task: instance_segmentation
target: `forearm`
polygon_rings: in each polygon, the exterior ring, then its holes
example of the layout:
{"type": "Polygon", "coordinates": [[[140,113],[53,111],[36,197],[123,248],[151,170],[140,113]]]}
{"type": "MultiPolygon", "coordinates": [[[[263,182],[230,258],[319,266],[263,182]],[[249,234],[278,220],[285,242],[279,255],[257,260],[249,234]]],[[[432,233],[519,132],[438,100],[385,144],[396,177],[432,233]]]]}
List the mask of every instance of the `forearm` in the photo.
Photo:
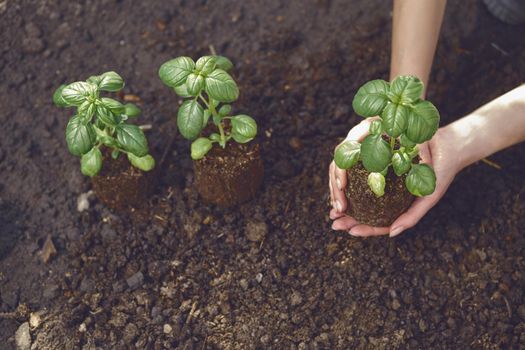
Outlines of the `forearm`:
{"type": "Polygon", "coordinates": [[[438,39],[446,3],[446,0],[394,0],[391,60],[390,77],[391,80],[400,75],[414,75],[421,79],[425,85],[427,87],[433,59],[438,39]]]}
{"type": "Polygon", "coordinates": [[[496,152],[525,140],[525,85],[521,85],[481,107],[467,116],[456,121],[443,128],[448,134],[452,136],[451,141],[456,143],[459,153],[461,169],[496,152]]]}

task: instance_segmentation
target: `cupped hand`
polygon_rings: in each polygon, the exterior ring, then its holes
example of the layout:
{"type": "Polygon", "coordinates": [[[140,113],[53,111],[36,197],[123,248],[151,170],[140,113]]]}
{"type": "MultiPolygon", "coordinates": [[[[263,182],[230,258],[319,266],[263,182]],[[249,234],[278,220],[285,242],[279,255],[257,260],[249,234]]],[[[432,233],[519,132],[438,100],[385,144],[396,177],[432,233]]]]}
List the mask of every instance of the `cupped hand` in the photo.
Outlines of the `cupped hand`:
{"type": "MultiPolygon", "coordinates": [[[[330,211],[330,218],[334,221],[331,229],[349,231],[350,235],[363,237],[389,234],[392,238],[406,230],[416,225],[419,221],[443,196],[461,167],[457,151],[453,149],[454,142],[453,137],[445,128],[440,128],[429,142],[419,145],[421,162],[429,164],[433,167],[436,175],[436,188],[432,195],[417,198],[406,212],[402,214],[388,227],[375,227],[359,223],[357,220],[345,214],[348,205],[344,191],[347,184],[347,176],[346,171],[341,169],[332,161],[329,168],[329,185],[333,210],[330,211]]],[[[367,118],[350,130],[345,140],[362,141],[368,134],[370,124],[374,118],[367,118]]]]}

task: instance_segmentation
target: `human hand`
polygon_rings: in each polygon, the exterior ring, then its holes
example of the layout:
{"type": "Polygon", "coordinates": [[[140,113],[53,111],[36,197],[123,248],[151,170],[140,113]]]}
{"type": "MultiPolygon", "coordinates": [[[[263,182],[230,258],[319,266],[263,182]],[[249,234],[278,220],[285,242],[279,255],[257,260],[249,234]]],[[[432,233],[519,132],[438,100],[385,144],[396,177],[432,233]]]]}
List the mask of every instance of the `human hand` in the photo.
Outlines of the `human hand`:
{"type": "MultiPolygon", "coordinates": [[[[377,227],[361,224],[351,217],[345,214],[347,203],[344,191],[347,184],[347,175],[345,170],[340,169],[332,162],[329,169],[329,185],[333,209],[330,212],[330,218],[334,221],[332,226],[333,230],[342,230],[349,231],[350,235],[363,237],[388,234],[393,238],[407,229],[415,226],[424,215],[440,200],[461,168],[459,158],[453,148],[454,143],[453,136],[446,128],[440,128],[429,142],[419,145],[421,162],[430,164],[434,169],[436,176],[436,188],[432,195],[417,198],[406,212],[401,215],[388,227],[377,227]]],[[[368,134],[369,125],[374,118],[368,118],[350,130],[346,140],[362,141],[368,134]]]]}

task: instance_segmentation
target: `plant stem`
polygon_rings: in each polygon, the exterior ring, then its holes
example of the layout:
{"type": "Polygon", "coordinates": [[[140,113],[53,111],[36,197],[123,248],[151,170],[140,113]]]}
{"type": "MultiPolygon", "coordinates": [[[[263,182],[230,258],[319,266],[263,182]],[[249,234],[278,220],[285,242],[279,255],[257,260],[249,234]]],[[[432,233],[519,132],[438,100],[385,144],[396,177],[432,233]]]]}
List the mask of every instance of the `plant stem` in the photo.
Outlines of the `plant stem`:
{"type": "Polygon", "coordinates": [[[392,151],[394,151],[395,143],[395,139],[396,138],[392,137],[390,139],[390,146],[392,151]]]}
{"type": "MultiPolygon", "coordinates": [[[[220,141],[219,143],[222,148],[225,148],[226,144],[226,137],[222,123],[222,119],[221,118],[217,124],[220,134],[220,141]]],[[[218,114],[213,103],[209,103],[208,106],[213,117],[214,115],[214,117],[218,116],[218,114]]]]}

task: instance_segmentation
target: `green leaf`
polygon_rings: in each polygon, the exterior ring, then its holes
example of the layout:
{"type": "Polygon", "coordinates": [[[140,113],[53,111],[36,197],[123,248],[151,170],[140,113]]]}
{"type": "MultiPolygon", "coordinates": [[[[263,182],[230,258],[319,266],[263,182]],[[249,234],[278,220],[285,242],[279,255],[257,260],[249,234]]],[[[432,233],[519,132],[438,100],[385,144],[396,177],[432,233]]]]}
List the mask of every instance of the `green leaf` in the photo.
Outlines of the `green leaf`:
{"type": "Polygon", "coordinates": [[[369,129],[369,133],[374,135],[378,135],[382,133],[383,131],[383,123],[380,121],[382,120],[375,120],[371,122],[369,129]]]}
{"type": "Polygon", "coordinates": [[[412,159],[408,153],[404,152],[395,152],[393,156],[392,157],[392,166],[397,176],[401,176],[407,172],[411,169],[412,162],[411,161],[412,159]]]}
{"type": "Polygon", "coordinates": [[[116,139],[113,138],[113,137],[106,135],[99,135],[98,138],[105,146],[113,148],[115,147],[119,147],[120,146],[116,139]]]}
{"type": "Polygon", "coordinates": [[[182,84],[187,87],[187,91],[190,95],[195,96],[199,94],[204,87],[204,78],[203,76],[199,74],[192,73],[188,75],[187,80],[185,84],[182,84]]]}
{"type": "Polygon", "coordinates": [[[212,143],[208,138],[202,137],[197,139],[192,143],[191,148],[191,158],[195,160],[198,160],[203,158],[208,152],[212,147],[212,143]]]}
{"type": "Polygon", "coordinates": [[[121,76],[115,72],[114,71],[111,71],[104,73],[100,76],[100,80],[98,84],[99,89],[103,91],[115,92],[121,90],[124,86],[124,82],[121,76]]]}
{"type": "Polygon", "coordinates": [[[118,116],[124,113],[125,109],[124,105],[118,101],[111,98],[103,97],[100,100],[102,104],[103,105],[108,109],[115,115],[118,116]]]}
{"type": "Polygon", "coordinates": [[[383,80],[377,79],[378,80],[373,80],[366,83],[361,87],[360,87],[353,100],[352,105],[353,108],[356,113],[364,117],[370,117],[380,115],[388,102],[387,93],[389,90],[389,83],[383,80]]]}
{"type": "Polygon", "coordinates": [[[105,105],[101,104],[100,103],[97,107],[97,116],[98,120],[102,122],[104,125],[112,127],[116,126],[118,123],[118,121],[116,117],[111,110],[106,107],[105,105]]]}
{"type": "Polygon", "coordinates": [[[141,114],[141,110],[135,105],[131,103],[128,103],[124,105],[124,114],[129,117],[136,117],[140,115],[141,114]]]}
{"type": "Polygon", "coordinates": [[[125,151],[130,152],[139,157],[145,156],[148,152],[148,147],[146,138],[142,130],[138,126],[129,124],[121,124],[115,127],[117,139],[119,143],[125,151]]]}
{"type": "Polygon", "coordinates": [[[120,150],[118,149],[113,149],[113,151],[111,153],[111,157],[116,160],[119,156],[120,154],[120,150]]]}
{"type": "Polygon", "coordinates": [[[437,130],[439,126],[440,115],[438,111],[434,105],[428,101],[421,101],[414,105],[414,106],[409,113],[408,120],[408,126],[406,132],[406,136],[414,142],[419,144],[424,142],[430,140],[437,130]]]}
{"type": "Polygon", "coordinates": [[[406,129],[408,121],[408,115],[409,111],[407,107],[400,105],[394,103],[388,102],[381,115],[386,133],[390,136],[396,138],[402,134],[406,129]]]}
{"type": "Polygon", "coordinates": [[[211,73],[216,67],[216,58],[213,56],[204,56],[200,58],[199,58],[196,63],[196,68],[199,72],[205,76],[211,73]]]}
{"type": "Polygon", "coordinates": [[[100,75],[92,75],[94,76],[90,76],[87,80],[86,78],[86,82],[91,83],[97,86],[99,86],[98,85],[102,79],[102,76],[100,75]]]}
{"type": "Polygon", "coordinates": [[[102,165],[102,156],[101,152],[98,147],[94,147],[87,153],[81,156],[81,173],[87,176],[92,177],[97,175],[101,169],[102,165]]]}
{"type": "Polygon", "coordinates": [[[398,76],[392,82],[390,86],[390,90],[389,97],[392,102],[404,105],[409,105],[414,103],[418,101],[421,96],[423,92],[424,87],[422,81],[416,77],[412,76],[398,76]]]}
{"type": "Polygon", "coordinates": [[[230,113],[232,109],[231,105],[227,104],[226,104],[222,106],[221,107],[218,112],[221,116],[226,116],[230,113]]]}
{"type": "Polygon", "coordinates": [[[173,88],[176,94],[181,97],[186,98],[190,97],[194,97],[194,95],[190,94],[188,90],[188,87],[187,82],[184,82],[184,83],[180,85],[173,88]]]}
{"type": "Polygon", "coordinates": [[[216,69],[205,78],[205,90],[208,95],[215,100],[226,103],[235,101],[239,95],[239,90],[236,83],[229,74],[225,71],[221,69],[216,69]]]}
{"type": "Polygon", "coordinates": [[[188,100],[183,103],[180,107],[178,111],[177,118],[177,122],[178,128],[183,137],[187,139],[192,140],[196,138],[200,133],[203,129],[204,111],[202,107],[197,101],[193,100],[188,100]]]}
{"type": "Polygon", "coordinates": [[[227,58],[223,56],[217,56],[216,54],[215,59],[216,57],[216,67],[221,69],[225,71],[228,71],[232,69],[233,67],[233,63],[227,58]]]}
{"type": "Polygon", "coordinates": [[[368,171],[373,172],[380,172],[388,166],[391,159],[392,155],[391,149],[388,143],[382,139],[381,135],[368,135],[361,144],[361,157],[363,165],[368,171]]]}
{"type": "Polygon", "coordinates": [[[85,122],[90,121],[91,121],[92,118],[96,110],[96,105],[90,101],[86,100],[78,107],[78,113],[82,115],[85,122]]]}
{"type": "Polygon", "coordinates": [[[401,146],[409,148],[412,148],[417,144],[411,140],[403,133],[404,134],[401,134],[399,139],[400,141],[401,146]]]}
{"type": "Polygon", "coordinates": [[[153,169],[155,165],[155,160],[152,156],[148,154],[144,156],[140,157],[136,156],[132,153],[128,153],[127,155],[130,162],[133,166],[143,171],[149,171],[153,169]]]}
{"type": "Polygon", "coordinates": [[[62,96],[62,92],[63,90],[66,86],[67,85],[63,84],[54,92],[53,97],[53,101],[56,106],[61,107],[66,107],[70,106],[70,102],[69,104],[62,96]]]}
{"type": "Polygon", "coordinates": [[[74,155],[79,156],[86,153],[92,149],[94,144],[96,140],[96,133],[92,124],[88,123],[84,123],[81,115],[76,115],[70,119],[67,125],[66,130],[66,140],[70,153],[74,155]]]}
{"type": "Polygon", "coordinates": [[[408,174],[405,180],[406,186],[410,193],[414,195],[419,197],[429,195],[433,193],[435,189],[436,183],[436,177],[433,169],[429,165],[425,164],[414,164],[408,174]]]}
{"type": "Polygon", "coordinates": [[[163,83],[170,87],[175,87],[183,84],[186,80],[188,76],[192,73],[195,68],[195,64],[193,60],[188,57],[182,56],[168,61],[161,65],[159,72],[159,76],[163,83]]]}
{"type": "Polygon", "coordinates": [[[245,115],[238,115],[233,117],[232,117],[231,121],[232,127],[231,135],[236,142],[241,143],[246,143],[252,140],[256,136],[257,132],[257,125],[254,119],[249,116],[245,115]]]}
{"type": "Polygon", "coordinates": [[[334,160],[337,166],[341,169],[348,169],[354,166],[357,162],[359,160],[361,144],[359,142],[351,140],[347,140],[336,147],[334,155],[334,160]]]}
{"type": "Polygon", "coordinates": [[[217,133],[212,133],[209,137],[210,140],[214,142],[220,142],[221,138],[219,134],[217,133]]]}
{"type": "Polygon", "coordinates": [[[203,115],[203,122],[202,129],[206,128],[208,124],[210,116],[211,116],[211,111],[210,113],[209,109],[205,109],[203,115]]]}
{"type": "Polygon", "coordinates": [[[371,172],[368,176],[368,184],[373,193],[378,197],[380,197],[384,195],[385,185],[385,177],[379,172],[371,172]]]}
{"type": "Polygon", "coordinates": [[[78,106],[82,104],[86,100],[88,96],[92,96],[96,95],[97,87],[93,84],[85,82],[74,82],[64,87],[62,91],[62,97],[64,101],[70,105],[78,106]]]}

